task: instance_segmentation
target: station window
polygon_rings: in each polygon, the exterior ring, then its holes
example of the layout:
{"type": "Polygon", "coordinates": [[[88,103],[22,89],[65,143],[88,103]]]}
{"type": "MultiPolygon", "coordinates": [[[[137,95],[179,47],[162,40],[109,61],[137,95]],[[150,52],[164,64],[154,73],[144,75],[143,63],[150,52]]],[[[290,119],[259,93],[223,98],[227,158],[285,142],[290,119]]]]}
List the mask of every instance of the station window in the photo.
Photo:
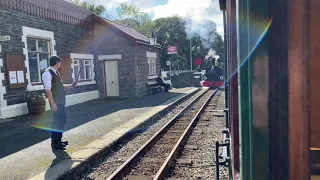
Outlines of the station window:
{"type": "Polygon", "coordinates": [[[75,76],[79,73],[81,65],[82,66],[83,66],[80,73],[79,80],[79,81],[83,80],[82,81],[92,80],[92,69],[91,60],[87,59],[76,59],[73,61],[74,67],[74,72],[75,76]]]}
{"type": "Polygon", "coordinates": [[[41,81],[41,75],[49,66],[49,57],[51,56],[50,47],[50,41],[41,39],[27,38],[27,43],[28,57],[29,65],[30,77],[31,83],[40,83],[41,81]]]}
{"type": "Polygon", "coordinates": [[[148,58],[149,71],[149,75],[153,75],[156,74],[156,59],[154,58],[148,58]]]}

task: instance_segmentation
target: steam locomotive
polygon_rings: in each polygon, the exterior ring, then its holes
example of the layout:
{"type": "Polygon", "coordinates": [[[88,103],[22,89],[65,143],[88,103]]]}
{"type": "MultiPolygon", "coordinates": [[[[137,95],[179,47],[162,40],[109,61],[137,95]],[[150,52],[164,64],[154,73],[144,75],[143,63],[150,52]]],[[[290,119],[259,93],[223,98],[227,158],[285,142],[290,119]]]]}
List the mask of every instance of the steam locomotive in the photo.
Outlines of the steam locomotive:
{"type": "Polygon", "coordinates": [[[203,80],[202,86],[207,87],[213,87],[215,88],[222,87],[224,84],[223,74],[224,72],[222,68],[218,66],[218,61],[217,61],[214,59],[211,61],[215,63],[213,63],[205,70],[205,74],[203,80]]]}

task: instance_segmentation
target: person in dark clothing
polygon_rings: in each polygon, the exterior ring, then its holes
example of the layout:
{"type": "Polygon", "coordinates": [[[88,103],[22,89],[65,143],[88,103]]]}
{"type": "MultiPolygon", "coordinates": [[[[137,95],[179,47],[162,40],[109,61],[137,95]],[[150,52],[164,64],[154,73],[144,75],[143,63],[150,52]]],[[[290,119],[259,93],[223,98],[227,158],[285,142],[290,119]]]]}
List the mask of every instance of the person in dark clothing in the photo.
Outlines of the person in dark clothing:
{"type": "Polygon", "coordinates": [[[168,91],[170,87],[170,84],[165,83],[163,78],[162,77],[161,73],[160,73],[157,79],[158,82],[161,87],[162,85],[165,89],[165,92],[169,92],[168,91]]]}
{"type": "Polygon", "coordinates": [[[61,66],[62,62],[58,56],[51,56],[49,62],[50,60],[50,67],[45,70],[42,75],[42,79],[43,83],[50,106],[53,113],[52,124],[51,145],[53,149],[60,149],[64,150],[68,143],[67,141],[62,141],[62,136],[67,117],[65,109],[66,97],[65,88],[72,88],[76,86],[76,82],[68,85],[63,84],[60,74],[58,70],[61,66]]]}

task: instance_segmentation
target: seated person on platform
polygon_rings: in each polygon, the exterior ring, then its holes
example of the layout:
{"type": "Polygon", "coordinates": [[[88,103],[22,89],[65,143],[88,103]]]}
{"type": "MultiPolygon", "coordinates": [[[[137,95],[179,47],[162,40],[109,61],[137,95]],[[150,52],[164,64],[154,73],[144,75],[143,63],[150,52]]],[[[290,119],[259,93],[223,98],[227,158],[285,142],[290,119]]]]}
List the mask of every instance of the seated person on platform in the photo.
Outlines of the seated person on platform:
{"type": "Polygon", "coordinates": [[[170,87],[170,84],[165,83],[163,78],[162,77],[161,73],[160,73],[157,79],[158,82],[160,86],[164,86],[165,88],[165,92],[169,92],[168,91],[170,87]]]}

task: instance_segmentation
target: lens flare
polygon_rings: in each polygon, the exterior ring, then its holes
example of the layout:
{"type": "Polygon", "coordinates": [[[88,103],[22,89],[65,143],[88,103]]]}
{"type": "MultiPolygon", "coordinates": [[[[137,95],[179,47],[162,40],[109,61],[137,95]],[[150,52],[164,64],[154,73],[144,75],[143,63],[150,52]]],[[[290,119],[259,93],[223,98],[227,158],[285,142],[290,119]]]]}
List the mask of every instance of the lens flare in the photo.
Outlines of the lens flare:
{"type": "Polygon", "coordinates": [[[273,21],[273,17],[271,17],[271,18],[262,32],[259,38],[256,43],[248,54],[247,56],[242,63],[238,66],[237,70],[233,72],[229,78],[227,78],[222,86],[219,87],[219,89],[221,89],[226,85],[228,81],[234,77],[245,64],[250,58],[257,48],[261,42],[262,42],[270,28],[273,21]]]}
{"type": "Polygon", "coordinates": [[[50,113],[49,115],[47,114],[43,114],[41,115],[36,117],[35,121],[34,122],[31,126],[34,128],[50,132],[59,132],[63,133],[65,131],[57,129],[51,127],[52,119],[50,113]]]}
{"type": "Polygon", "coordinates": [[[63,133],[64,131],[51,128],[42,126],[34,125],[32,127],[46,131],[53,132],[58,132],[63,133]]]}

